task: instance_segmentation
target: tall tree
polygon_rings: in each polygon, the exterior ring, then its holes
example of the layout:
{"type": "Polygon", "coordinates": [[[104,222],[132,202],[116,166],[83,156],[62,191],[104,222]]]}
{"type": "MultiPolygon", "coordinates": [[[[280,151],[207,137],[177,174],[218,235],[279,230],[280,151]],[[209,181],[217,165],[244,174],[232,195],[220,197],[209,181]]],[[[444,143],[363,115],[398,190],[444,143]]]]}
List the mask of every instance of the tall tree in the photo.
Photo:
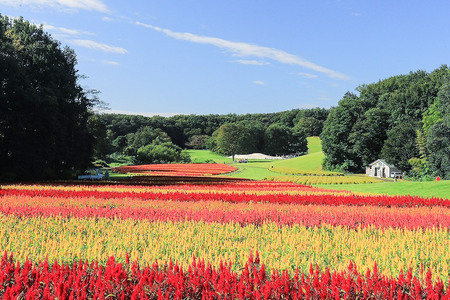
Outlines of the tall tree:
{"type": "Polygon", "coordinates": [[[387,134],[387,138],[385,142],[381,152],[381,156],[388,162],[393,164],[401,170],[404,171],[409,171],[411,167],[409,160],[419,155],[419,150],[416,142],[417,134],[417,124],[414,122],[405,122],[396,126],[389,130],[387,134]]]}
{"type": "Polygon", "coordinates": [[[247,127],[242,124],[238,123],[226,123],[219,128],[217,132],[216,141],[218,152],[223,154],[232,156],[233,161],[236,154],[245,154],[253,152],[256,148],[255,144],[251,143],[252,139],[251,132],[247,127]]]}
{"type": "Polygon", "coordinates": [[[302,153],[307,152],[307,142],[305,134],[301,131],[297,132],[292,131],[290,128],[282,124],[274,123],[267,128],[265,132],[265,142],[264,153],[275,155],[280,155],[294,153],[302,153]]]}
{"type": "Polygon", "coordinates": [[[360,171],[362,167],[361,160],[353,151],[352,146],[348,141],[353,126],[362,110],[359,97],[352,93],[346,93],[341,101],[339,101],[339,105],[333,109],[331,111],[326,121],[325,121],[323,130],[320,136],[322,141],[322,147],[326,157],[324,161],[324,167],[329,170],[340,169],[347,171],[360,171]]]}
{"type": "Polygon", "coordinates": [[[445,179],[450,179],[450,126],[448,126],[442,121],[438,121],[431,127],[430,132],[427,138],[427,146],[429,151],[428,162],[432,170],[435,175],[440,176],[445,179]]]}
{"type": "Polygon", "coordinates": [[[39,28],[20,18],[13,20],[0,15],[0,179],[30,179],[62,177],[86,167],[91,161],[93,150],[93,137],[87,125],[91,109],[96,103],[97,99],[88,95],[79,84],[80,75],[76,69],[76,55],[69,47],[62,48],[59,42],[39,28]]]}

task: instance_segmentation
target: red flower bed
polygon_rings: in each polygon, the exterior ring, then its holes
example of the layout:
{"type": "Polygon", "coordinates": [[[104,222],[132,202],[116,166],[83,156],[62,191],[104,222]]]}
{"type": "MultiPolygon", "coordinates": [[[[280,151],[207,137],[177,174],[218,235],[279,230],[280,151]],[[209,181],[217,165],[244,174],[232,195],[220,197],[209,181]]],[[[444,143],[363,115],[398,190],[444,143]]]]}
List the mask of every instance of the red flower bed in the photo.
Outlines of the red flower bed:
{"type": "Polygon", "coordinates": [[[254,259],[251,255],[241,273],[231,272],[231,263],[221,263],[218,270],[200,260],[194,259],[188,269],[184,270],[175,263],[159,265],[156,261],[152,266],[140,267],[137,262],[130,263],[128,259],[126,265],[118,264],[112,256],[104,267],[95,262],[80,262],[69,265],[60,264],[55,261],[52,266],[47,261],[36,263],[27,260],[22,266],[5,252],[0,265],[0,297],[6,300],[19,299],[183,299],[354,299],[449,299],[449,293],[441,279],[433,283],[431,271],[417,279],[410,270],[405,274],[401,271],[397,279],[380,275],[375,264],[373,271],[359,272],[352,262],[346,271],[331,273],[329,268],[322,272],[311,266],[308,274],[300,274],[298,270],[292,276],[286,270],[275,270],[270,274],[266,273],[264,264],[260,264],[258,253],[254,259]]]}
{"type": "Polygon", "coordinates": [[[113,170],[124,174],[129,173],[141,173],[149,175],[162,176],[197,176],[218,175],[232,172],[237,170],[236,167],[224,164],[204,163],[206,164],[151,164],[145,165],[125,166],[116,168],[113,170]]]}
{"type": "Polygon", "coordinates": [[[27,217],[46,217],[55,216],[83,218],[115,218],[154,221],[201,221],[209,223],[226,223],[233,222],[245,226],[250,224],[260,225],[266,222],[274,222],[280,225],[289,225],[320,226],[326,224],[334,226],[345,226],[349,228],[355,228],[372,226],[378,228],[386,228],[390,227],[408,229],[450,227],[450,216],[449,209],[439,209],[417,208],[412,211],[408,208],[384,208],[369,206],[359,207],[311,206],[304,210],[297,211],[293,206],[291,210],[280,210],[280,205],[266,204],[262,207],[256,207],[252,210],[230,207],[226,210],[223,208],[208,208],[210,205],[214,207],[214,203],[208,202],[201,202],[206,208],[198,209],[191,209],[189,202],[179,203],[178,208],[128,207],[115,207],[115,203],[111,202],[104,206],[88,206],[90,199],[85,199],[84,203],[66,203],[53,198],[38,197],[37,201],[43,206],[32,206],[24,200],[19,206],[11,206],[0,203],[0,214],[27,217]]]}
{"type": "Polygon", "coordinates": [[[34,197],[39,196],[50,197],[73,198],[101,198],[105,199],[114,198],[126,198],[146,200],[196,201],[221,201],[233,203],[262,202],[268,203],[295,204],[307,205],[311,204],[320,205],[345,205],[360,206],[369,205],[374,206],[395,207],[438,206],[450,208],[450,201],[439,198],[423,198],[415,196],[405,196],[369,195],[371,196],[336,194],[326,194],[322,195],[312,194],[301,195],[297,194],[292,195],[280,193],[270,194],[221,193],[212,191],[208,192],[187,193],[175,191],[166,192],[152,191],[141,192],[137,191],[90,191],[86,190],[78,191],[50,190],[0,189],[0,197],[7,195],[14,196],[21,196],[34,197]]]}

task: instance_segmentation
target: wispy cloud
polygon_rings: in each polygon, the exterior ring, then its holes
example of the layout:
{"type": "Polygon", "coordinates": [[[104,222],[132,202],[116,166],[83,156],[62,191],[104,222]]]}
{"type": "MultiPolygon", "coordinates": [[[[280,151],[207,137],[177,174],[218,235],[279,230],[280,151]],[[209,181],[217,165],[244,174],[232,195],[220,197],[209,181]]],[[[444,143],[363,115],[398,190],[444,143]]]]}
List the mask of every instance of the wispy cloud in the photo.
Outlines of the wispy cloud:
{"type": "Polygon", "coordinates": [[[252,82],[255,84],[261,85],[265,85],[265,82],[264,81],[256,80],[252,82]]]}
{"type": "Polygon", "coordinates": [[[298,73],[298,75],[303,77],[305,78],[312,79],[312,78],[316,78],[319,76],[315,74],[303,73],[298,73]]]}
{"type": "Polygon", "coordinates": [[[115,61],[103,60],[102,63],[108,65],[116,66],[120,65],[120,63],[115,61]]]}
{"type": "Polygon", "coordinates": [[[108,12],[108,8],[102,1],[98,0],[0,0],[0,4],[17,7],[20,6],[28,6],[41,7],[45,6],[50,7],[57,9],[68,9],[77,10],[81,9],[86,10],[91,10],[103,12],[108,12]]]}
{"type": "Polygon", "coordinates": [[[345,80],[350,80],[349,76],[333,70],[324,67],[308,61],[300,57],[275,48],[266,47],[248,43],[230,41],[218,38],[198,35],[190,33],[176,32],[170,30],[147,24],[137,22],[134,24],[141,26],[163,33],[170,37],[180,40],[188,41],[196,43],[212,45],[230,52],[235,56],[244,57],[255,57],[277,61],[286,64],[296,65],[325,74],[330,77],[345,80]]]}
{"type": "Polygon", "coordinates": [[[252,60],[236,60],[235,62],[242,64],[249,65],[257,65],[259,66],[271,64],[269,63],[264,61],[252,60]]]}
{"type": "Polygon", "coordinates": [[[62,27],[58,27],[51,25],[47,24],[43,24],[43,28],[45,31],[49,31],[54,32],[58,34],[73,35],[94,35],[96,34],[86,31],[85,31],[74,29],[70,29],[62,27]]]}
{"type": "Polygon", "coordinates": [[[104,51],[102,52],[110,53],[123,54],[128,53],[126,49],[120,47],[112,46],[106,44],[100,43],[90,40],[70,40],[71,43],[79,46],[95,50],[104,51]]]}

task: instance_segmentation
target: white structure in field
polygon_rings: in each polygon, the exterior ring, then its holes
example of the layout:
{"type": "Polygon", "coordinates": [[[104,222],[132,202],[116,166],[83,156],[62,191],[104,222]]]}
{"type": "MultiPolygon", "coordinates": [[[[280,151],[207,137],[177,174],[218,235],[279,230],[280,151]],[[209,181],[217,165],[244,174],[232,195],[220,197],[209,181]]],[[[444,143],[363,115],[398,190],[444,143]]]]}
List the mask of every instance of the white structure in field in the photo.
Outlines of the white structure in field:
{"type": "Polygon", "coordinates": [[[402,176],[402,172],[397,168],[393,165],[389,164],[385,161],[381,159],[378,159],[372,163],[367,167],[366,168],[366,175],[373,176],[371,177],[388,178],[398,178],[402,176]]]}

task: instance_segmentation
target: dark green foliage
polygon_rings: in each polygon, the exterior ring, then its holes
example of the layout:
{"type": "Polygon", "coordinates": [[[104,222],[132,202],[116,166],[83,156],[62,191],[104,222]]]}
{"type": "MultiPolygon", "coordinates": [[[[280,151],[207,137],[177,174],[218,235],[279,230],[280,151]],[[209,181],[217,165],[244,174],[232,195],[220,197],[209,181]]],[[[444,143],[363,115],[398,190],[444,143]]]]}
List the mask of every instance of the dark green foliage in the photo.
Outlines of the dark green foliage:
{"type": "Polygon", "coordinates": [[[207,135],[194,135],[190,137],[188,143],[186,143],[186,146],[193,149],[206,149],[206,143],[207,141],[210,137],[207,135]]]}
{"type": "Polygon", "coordinates": [[[353,147],[348,141],[350,135],[354,124],[355,124],[361,114],[362,107],[360,103],[362,101],[354,94],[350,93],[346,93],[336,108],[332,109],[326,121],[325,121],[323,130],[320,136],[322,141],[322,147],[326,157],[324,163],[324,167],[329,170],[360,171],[362,168],[361,158],[353,152],[353,147]]]}
{"type": "Polygon", "coordinates": [[[262,114],[253,114],[237,115],[233,114],[223,115],[178,115],[171,117],[166,117],[156,116],[150,117],[112,114],[103,114],[98,117],[102,119],[110,133],[109,139],[111,144],[119,137],[126,137],[128,134],[137,132],[141,128],[147,126],[154,128],[158,128],[165,132],[171,139],[173,143],[181,147],[185,146],[193,136],[204,135],[210,136],[222,125],[226,123],[243,123],[257,132],[258,137],[257,148],[263,150],[263,145],[264,133],[267,127],[275,123],[282,124],[292,129],[302,117],[312,117],[318,120],[318,122],[324,122],[328,114],[328,109],[318,108],[301,110],[297,109],[283,112],[262,114]]]}
{"type": "Polygon", "coordinates": [[[235,154],[245,154],[254,152],[256,149],[256,144],[251,142],[253,140],[250,129],[242,124],[238,123],[226,123],[219,128],[217,132],[216,142],[217,148],[218,153],[231,156],[234,159],[235,154]]]}
{"type": "Polygon", "coordinates": [[[317,119],[314,117],[302,117],[297,123],[294,128],[294,131],[299,132],[303,132],[305,136],[309,137],[314,136],[319,136],[322,131],[324,121],[322,120],[317,119]]]}
{"type": "Polygon", "coordinates": [[[385,159],[389,163],[393,164],[401,170],[404,171],[408,171],[411,169],[411,165],[409,163],[410,158],[417,157],[419,153],[419,150],[416,141],[417,136],[416,132],[417,124],[412,122],[405,122],[396,126],[389,130],[387,134],[387,138],[382,149],[381,153],[381,157],[385,159]]]}
{"type": "Polygon", "coordinates": [[[276,123],[271,125],[266,129],[265,134],[264,153],[274,155],[281,155],[295,153],[305,153],[307,150],[307,143],[305,134],[302,132],[295,132],[288,127],[281,124],[276,123]]]}
{"type": "MultiPolygon", "coordinates": [[[[323,150],[326,156],[323,166],[329,170],[340,169],[347,171],[360,171],[371,162],[379,158],[383,158],[392,163],[404,171],[410,170],[412,165],[408,162],[411,158],[415,173],[428,174],[427,160],[428,150],[424,148],[424,140],[431,132],[430,128],[437,122],[441,120],[445,123],[450,105],[450,87],[449,83],[450,71],[448,67],[444,65],[430,73],[422,71],[412,72],[407,75],[394,76],[370,85],[362,85],[357,88],[359,95],[347,94],[330,113],[321,134],[323,150]],[[424,138],[420,139],[416,138],[418,129],[423,130],[424,138]]],[[[431,167],[431,172],[437,172],[438,163],[431,167]]]]}
{"type": "Polygon", "coordinates": [[[164,163],[176,162],[179,163],[186,163],[190,162],[190,156],[179,147],[170,142],[163,141],[157,137],[152,143],[141,147],[137,150],[137,154],[136,159],[138,164],[164,163]]]}
{"type": "Polygon", "coordinates": [[[43,30],[22,19],[11,20],[0,15],[0,179],[37,179],[65,177],[86,167],[91,162],[93,151],[93,134],[88,126],[91,109],[97,102],[95,95],[90,98],[78,83],[79,76],[75,67],[76,59],[74,52],[68,48],[63,48],[43,30]]]}
{"type": "Polygon", "coordinates": [[[450,127],[442,121],[438,121],[431,127],[430,132],[427,138],[427,146],[429,151],[429,155],[428,160],[430,166],[436,176],[440,176],[444,179],[450,179],[450,127]]]}
{"type": "Polygon", "coordinates": [[[387,131],[389,127],[389,113],[379,108],[371,108],[358,118],[358,119],[354,124],[348,140],[352,146],[352,152],[360,157],[362,165],[366,166],[377,159],[387,137],[387,131]]]}

